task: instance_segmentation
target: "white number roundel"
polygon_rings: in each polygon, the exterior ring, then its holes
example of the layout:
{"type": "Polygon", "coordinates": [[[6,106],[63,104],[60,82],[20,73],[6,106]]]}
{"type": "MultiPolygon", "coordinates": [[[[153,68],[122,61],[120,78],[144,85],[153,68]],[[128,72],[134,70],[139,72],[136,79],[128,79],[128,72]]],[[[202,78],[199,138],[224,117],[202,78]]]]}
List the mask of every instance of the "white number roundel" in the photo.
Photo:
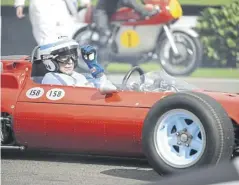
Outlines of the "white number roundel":
{"type": "Polygon", "coordinates": [[[54,89],[50,89],[46,94],[46,97],[50,100],[58,100],[62,99],[65,95],[65,91],[63,89],[55,88],[54,89]]]}
{"type": "Polygon", "coordinates": [[[35,87],[30,89],[26,92],[26,96],[31,99],[36,99],[41,97],[44,93],[44,89],[39,87],[35,87]]]}

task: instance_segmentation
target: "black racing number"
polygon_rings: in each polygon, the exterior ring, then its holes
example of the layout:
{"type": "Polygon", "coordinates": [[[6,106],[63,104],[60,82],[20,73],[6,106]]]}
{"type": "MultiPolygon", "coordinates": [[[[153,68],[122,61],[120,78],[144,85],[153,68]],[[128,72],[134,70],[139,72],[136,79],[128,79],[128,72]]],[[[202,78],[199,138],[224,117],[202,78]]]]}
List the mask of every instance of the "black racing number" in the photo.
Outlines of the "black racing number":
{"type": "Polygon", "coordinates": [[[131,42],[131,35],[132,34],[128,33],[127,34],[128,38],[127,36],[128,40],[128,47],[131,47],[132,43],[131,42]]]}
{"type": "Polygon", "coordinates": [[[31,90],[30,93],[31,96],[39,96],[39,95],[41,91],[42,90],[38,90],[34,89],[36,90],[31,90]]]}
{"type": "Polygon", "coordinates": [[[60,97],[62,93],[62,91],[54,90],[55,91],[50,91],[50,92],[49,96],[52,97],[60,97]]]}

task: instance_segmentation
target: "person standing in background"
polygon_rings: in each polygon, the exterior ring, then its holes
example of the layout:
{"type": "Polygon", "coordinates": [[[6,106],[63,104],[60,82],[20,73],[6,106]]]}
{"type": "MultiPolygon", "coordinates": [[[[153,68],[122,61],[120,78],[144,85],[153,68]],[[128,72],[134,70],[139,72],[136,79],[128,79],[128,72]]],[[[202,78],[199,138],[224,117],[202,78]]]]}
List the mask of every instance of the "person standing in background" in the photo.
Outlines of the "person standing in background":
{"type": "MultiPolygon", "coordinates": [[[[71,37],[74,22],[72,16],[76,16],[78,3],[78,0],[29,0],[29,15],[32,28],[33,35],[38,45],[41,45],[47,43],[55,42],[60,36],[64,36],[71,37]]],[[[25,0],[15,0],[14,6],[16,9],[16,16],[20,19],[26,16],[23,12],[25,5],[25,0]]],[[[90,0],[80,0],[81,4],[86,5],[90,4],[90,0]]]]}

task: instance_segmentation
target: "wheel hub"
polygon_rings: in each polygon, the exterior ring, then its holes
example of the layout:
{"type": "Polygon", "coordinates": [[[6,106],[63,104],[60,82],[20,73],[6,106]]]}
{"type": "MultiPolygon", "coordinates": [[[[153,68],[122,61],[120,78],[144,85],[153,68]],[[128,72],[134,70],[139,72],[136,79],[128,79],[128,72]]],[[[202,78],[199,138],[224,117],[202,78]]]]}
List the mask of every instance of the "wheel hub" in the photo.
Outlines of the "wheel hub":
{"type": "Polygon", "coordinates": [[[176,43],[176,45],[178,49],[179,53],[178,55],[174,54],[173,50],[170,47],[170,56],[172,57],[170,61],[174,64],[178,65],[179,64],[183,64],[187,58],[189,53],[187,50],[186,46],[180,43],[176,43]]]}
{"type": "Polygon", "coordinates": [[[182,144],[188,147],[190,146],[190,143],[193,137],[192,136],[189,132],[188,133],[186,128],[181,131],[176,133],[177,140],[177,144],[180,145],[182,144]]]}
{"type": "Polygon", "coordinates": [[[184,143],[188,141],[188,137],[186,133],[185,135],[184,132],[180,137],[181,142],[183,142],[184,143]]]}

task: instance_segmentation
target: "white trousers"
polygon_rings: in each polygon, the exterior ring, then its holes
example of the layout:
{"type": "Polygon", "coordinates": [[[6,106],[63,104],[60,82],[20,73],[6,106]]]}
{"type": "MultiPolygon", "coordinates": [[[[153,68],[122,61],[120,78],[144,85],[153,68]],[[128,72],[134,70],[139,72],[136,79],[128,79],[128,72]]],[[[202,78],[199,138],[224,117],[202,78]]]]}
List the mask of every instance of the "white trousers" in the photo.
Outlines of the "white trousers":
{"type": "Polygon", "coordinates": [[[32,25],[32,29],[33,35],[38,45],[46,44],[48,43],[55,42],[58,38],[60,36],[66,36],[71,37],[74,22],[73,19],[70,14],[64,1],[65,0],[30,0],[29,13],[30,20],[32,25]]]}

